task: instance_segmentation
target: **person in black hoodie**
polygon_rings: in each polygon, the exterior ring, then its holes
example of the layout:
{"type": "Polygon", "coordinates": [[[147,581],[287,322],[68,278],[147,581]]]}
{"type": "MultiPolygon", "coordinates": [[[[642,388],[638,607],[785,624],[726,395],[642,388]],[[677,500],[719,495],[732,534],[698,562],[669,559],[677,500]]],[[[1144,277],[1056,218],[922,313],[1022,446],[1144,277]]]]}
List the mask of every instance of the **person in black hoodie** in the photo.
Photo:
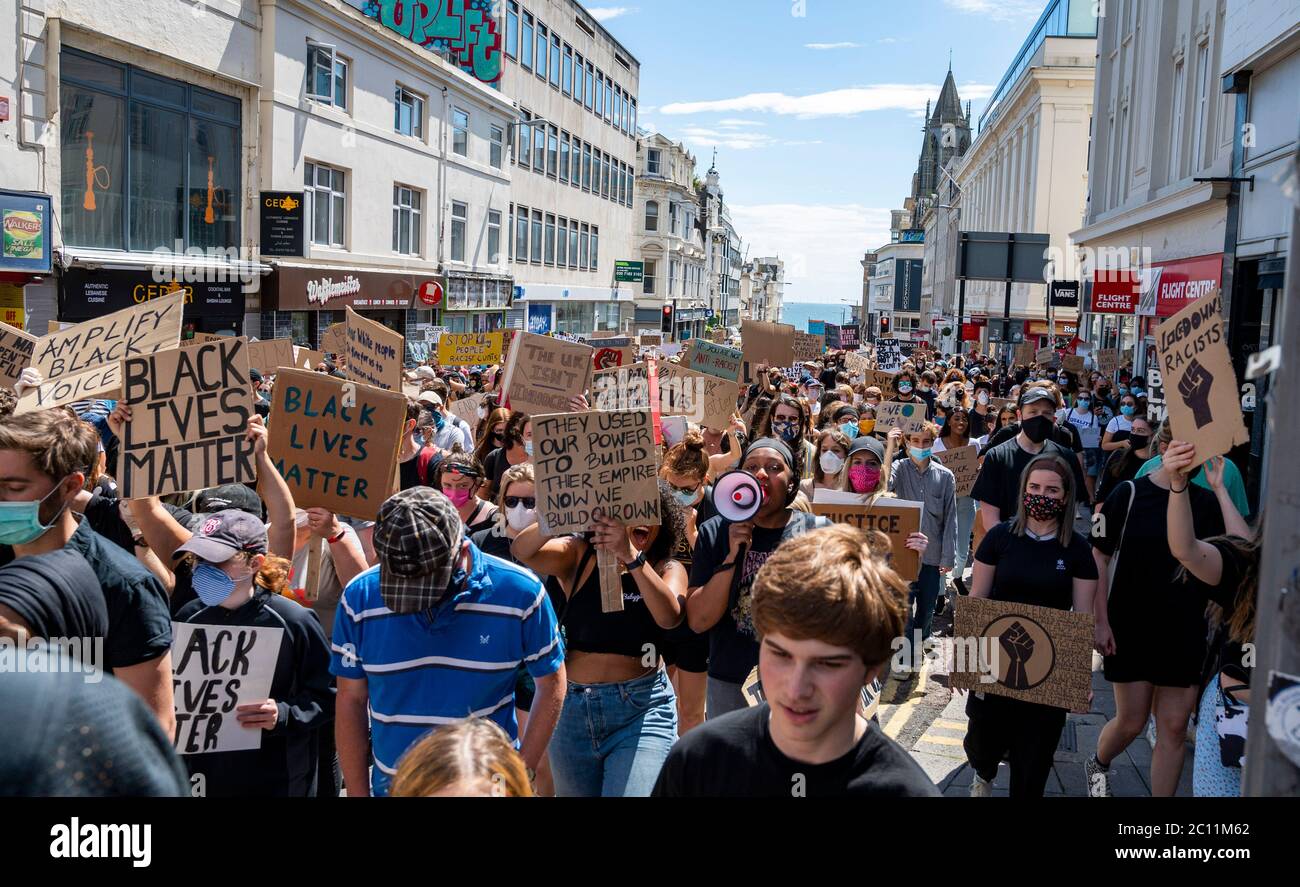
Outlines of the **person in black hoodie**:
{"type": "MultiPolygon", "coordinates": [[[[320,730],[332,722],[335,692],[329,675],[329,645],[314,613],[283,595],[288,586],[289,562],[267,554],[267,530],[260,520],[240,510],[228,509],[209,516],[200,527],[174,554],[192,559],[192,581],[197,598],[176,613],[177,623],[282,628],[283,632],[269,698],[236,705],[234,713],[243,728],[264,731],[259,749],[184,755],[190,775],[204,774],[207,797],[303,797],[316,795],[320,730]]],[[[183,671],[186,652],[178,652],[177,671],[183,671]]]]}

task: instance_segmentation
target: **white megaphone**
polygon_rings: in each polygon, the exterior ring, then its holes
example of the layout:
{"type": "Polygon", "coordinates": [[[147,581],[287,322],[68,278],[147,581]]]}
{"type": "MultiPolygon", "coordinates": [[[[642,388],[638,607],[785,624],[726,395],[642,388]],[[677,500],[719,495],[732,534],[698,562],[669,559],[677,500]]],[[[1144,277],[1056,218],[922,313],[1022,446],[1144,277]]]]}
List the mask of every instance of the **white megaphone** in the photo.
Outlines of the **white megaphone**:
{"type": "Polygon", "coordinates": [[[712,501],[715,511],[729,522],[735,523],[749,521],[757,514],[763,502],[763,492],[761,484],[754,475],[746,471],[737,469],[726,472],[715,480],[712,491],[712,501]]]}

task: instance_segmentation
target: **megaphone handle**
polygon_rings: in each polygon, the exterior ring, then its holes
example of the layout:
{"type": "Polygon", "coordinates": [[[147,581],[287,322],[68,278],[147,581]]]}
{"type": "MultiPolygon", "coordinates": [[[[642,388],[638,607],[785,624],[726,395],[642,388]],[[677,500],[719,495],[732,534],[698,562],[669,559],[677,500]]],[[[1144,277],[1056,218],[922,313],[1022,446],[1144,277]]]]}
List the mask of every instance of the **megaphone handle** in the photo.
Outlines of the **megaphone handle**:
{"type": "Polygon", "coordinates": [[[738,548],[736,557],[734,563],[731,583],[729,592],[729,596],[735,594],[739,585],[742,569],[749,546],[743,542],[738,548]]]}

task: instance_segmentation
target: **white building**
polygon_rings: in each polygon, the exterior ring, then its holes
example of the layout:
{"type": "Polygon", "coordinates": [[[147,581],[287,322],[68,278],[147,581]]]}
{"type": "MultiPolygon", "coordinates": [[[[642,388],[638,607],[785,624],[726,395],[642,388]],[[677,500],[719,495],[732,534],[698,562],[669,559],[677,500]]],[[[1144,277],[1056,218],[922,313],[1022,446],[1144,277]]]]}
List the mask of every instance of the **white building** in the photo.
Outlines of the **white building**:
{"type": "Polygon", "coordinates": [[[505,55],[501,89],[516,105],[519,122],[514,128],[510,251],[515,285],[515,307],[522,325],[525,310],[529,330],[585,333],[597,329],[628,330],[634,319],[635,285],[615,280],[615,262],[638,257],[633,224],[636,168],[639,62],[575,0],[506,0],[505,55]]]}
{"type": "Polygon", "coordinates": [[[742,317],[756,321],[780,322],[782,312],[785,281],[785,263],[778,257],[760,257],[747,262],[742,269],[741,288],[742,317]]]}
{"type": "Polygon", "coordinates": [[[695,186],[696,159],[683,147],[658,133],[641,137],[638,144],[635,216],[640,259],[643,264],[643,277],[636,300],[635,329],[663,330],[679,341],[704,335],[705,323],[710,315],[706,254],[695,186]],[[668,316],[672,316],[672,330],[663,326],[668,316]],[[665,307],[671,307],[671,315],[665,313],[665,307]]]}
{"type": "Polygon", "coordinates": [[[711,312],[720,319],[724,326],[738,328],[741,316],[740,295],[743,260],[741,239],[732,222],[730,210],[721,187],[715,160],[707,172],[704,183],[697,189],[701,210],[705,223],[709,304],[711,312]]]}
{"type": "Polygon", "coordinates": [[[929,328],[921,326],[920,301],[924,244],[919,242],[904,242],[897,239],[896,229],[893,241],[874,250],[875,262],[870,283],[869,313],[875,316],[877,324],[871,332],[875,337],[894,338],[909,341],[928,338],[929,328]]]}

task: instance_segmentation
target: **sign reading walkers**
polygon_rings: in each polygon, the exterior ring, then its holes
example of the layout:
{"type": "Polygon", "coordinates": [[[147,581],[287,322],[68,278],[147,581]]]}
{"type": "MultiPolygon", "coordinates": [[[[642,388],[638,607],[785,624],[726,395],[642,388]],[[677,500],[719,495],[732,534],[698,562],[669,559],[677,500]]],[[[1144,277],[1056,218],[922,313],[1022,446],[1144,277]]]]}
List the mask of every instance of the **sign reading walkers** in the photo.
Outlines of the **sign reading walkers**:
{"type": "Polygon", "coordinates": [[[398,450],[406,413],[405,395],[307,370],[282,369],[274,387],[269,420],[268,452],[279,473],[286,481],[299,508],[318,506],[354,518],[374,520],[383,501],[392,493],[395,483],[398,450]]]}
{"type": "Polygon", "coordinates": [[[121,389],[121,362],[128,357],[152,354],[178,347],[182,322],[184,292],[171,294],[39,337],[34,347],[31,365],[41,372],[43,383],[20,398],[14,412],[18,415],[101,396],[121,389]]]}
{"type": "Polygon", "coordinates": [[[23,369],[29,365],[38,338],[7,324],[0,324],[0,388],[12,391],[23,369]]]}
{"type": "Polygon", "coordinates": [[[221,341],[123,361],[123,401],[132,408],[132,420],[126,424],[121,443],[123,498],[130,499],[192,491],[236,483],[253,483],[256,479],[253,443],[244,436],[249,418],[254,412],[250,385],[247,347],[244,338],[228,338],[221,341]]]}
{"type": "Polygon", "coordinates": [[[245,728],[237,718],[237,706],[262,702],[269,697],[284,632],[283,628],[172,622],[172,658],[176,728],[175,751],[183,755],[252,750],[260,749],[264,730],[245,728]]]}
{"type": "Polygon", "coordinates": [[[920,531],[923,503],[897,499],[878,499],[873,505],[851,504],[846,502],[818,501],[827,491],[819,491],[812,505],[813,514],[824,515],[833,522],[848,524],[865,531],[878,531],[887,535],[891,548],[891,566],[900,577],[909,582],[918,578],[920,567],[920,553],[905,546],[909,535],[920,531]]]}
{"type": "Polygon", "coordinates": [[[574,396],[584,394],[590,386],[594,349],[589,346],[523,332],[515,340],[510,350],[502,386],[510,409],[527,414],[554,413],[570,410],[569,402],[574,396]]]}
{"type": "Polygon", "coordinates": [[[364,317],[347,307],[346,326],[347,373],[349,377],[368,384],[400,392],[402,381],[402,368],[406,353],[404,337],[382,324],[364,317]]]}

